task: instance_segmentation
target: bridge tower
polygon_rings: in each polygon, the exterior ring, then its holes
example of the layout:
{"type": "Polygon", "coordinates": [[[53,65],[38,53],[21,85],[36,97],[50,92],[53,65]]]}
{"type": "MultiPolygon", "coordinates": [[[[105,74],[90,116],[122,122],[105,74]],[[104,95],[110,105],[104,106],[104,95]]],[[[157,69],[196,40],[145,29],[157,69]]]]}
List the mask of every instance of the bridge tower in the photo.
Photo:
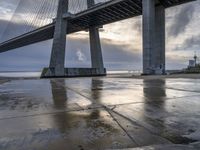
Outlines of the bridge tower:
{"type": "Polygon", "coordinates": [[[158,74],[165,74],[165,8],[160,4],[155,3],[158,1],[154,0],[144,0],[142,1],[143,9],[143,58],[143,74],[145,75],[158,74]]]}
{"type": "MultiPolygon", "coordinates": [[[[68,10],[68,0],[59,0],[57,14],[55,25],[53,41],[52,49],[49,68],[44,68],[41,77],[43,78],[64,77],[74,77],[79,76],[77,77],[84,76],[102,76],[106,75],[106,69],[104,68],[102,55],[101,46],[98,27],[94,27],[94,26],[89,27],[90,40],[91,60],[92,68],[65,68],[65,58],[66,38],[68,22],[68,18],[69,19],[74,16],[70,14],[68,10]]],[[[90,8],[95,4],[93,0],[87,0],[88,9],[89,8],[90,8]]]]}
{"type": "Polygon", "coordinates": [[[67,18],[63,18],[63,15],[68,13],[68,0],[59,0],[58,5],[57,16],[55,20],[55,27],[54,32],[52,49],[50,61],[49,68],[44,68],[41,77],[61,77],[65,76],[65,54],[66,40],[66,36],[67,22],[68,24],[67,18]]]}

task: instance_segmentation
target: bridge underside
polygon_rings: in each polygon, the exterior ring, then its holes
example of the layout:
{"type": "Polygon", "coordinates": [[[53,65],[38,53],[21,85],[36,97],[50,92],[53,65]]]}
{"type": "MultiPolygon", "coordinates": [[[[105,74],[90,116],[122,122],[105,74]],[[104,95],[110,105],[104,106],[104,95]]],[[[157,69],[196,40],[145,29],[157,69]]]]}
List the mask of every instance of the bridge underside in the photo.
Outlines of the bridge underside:
{"type": "MultiPolygon", "coordinates": [[[[66,30],[67,35],[68,34],[80,31],[85,30],[92,26],[100,26],[126,19],[137,16],[142,15],[142,0],[113,0],[88,9],[87,10],[77,14],[68,20],[68,25],[66,30]]],[[[46,26],[42,27],[38,29],[22,35],[12,39],[4,42],[0,44],[0,53],[3,52],[35,43],[47,40],[53,38],[55,23],[53,23],[46,26]]],[[[166,8],[193,1],[195,0],[159,0],[159,2],[157,1],[156,5],[161,5],[161,4],[166,8]]]]}

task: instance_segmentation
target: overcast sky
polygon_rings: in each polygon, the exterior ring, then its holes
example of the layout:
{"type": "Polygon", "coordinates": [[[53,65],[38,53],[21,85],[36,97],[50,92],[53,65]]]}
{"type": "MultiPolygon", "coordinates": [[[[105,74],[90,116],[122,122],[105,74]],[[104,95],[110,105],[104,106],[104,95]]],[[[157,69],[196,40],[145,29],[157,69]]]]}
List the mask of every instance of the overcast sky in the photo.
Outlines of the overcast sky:
{"type": "MultiPolygon", "coordinates": [[[[200,1],[198,1],[171,8],[166,10],[166,57],[167,69],[176,69],[186,67],[189,59],[192,59],[195,51],[200,57],[200,32],[199,28],[200,24],[200,1]]],[[[105,67],[109,70],[141,70],[142,66],[142,50],[141,23],[142,21],[140,17],[130,19],[104,26],[100,33],[105,67]]],[[[25,71],[42,70],[42,68],[48,66],[49,62],[52,42],[52,40],[42,42],[3,53],[0,53],[0,71],[11,70],[25,71]]],[[[67,36],[66,57],[66,67],[90,67],[90,56],[88,36],[88,32],[80,32],[67,36]]],[[[10,24],[21,27],[15,22],[10,22],[12,15],[18,4],[19,0],[0,0],[0,40],[6,26],[6,25],[10,24]]],[[[15,31],[9,30],[10,34],[15,31]]]]}

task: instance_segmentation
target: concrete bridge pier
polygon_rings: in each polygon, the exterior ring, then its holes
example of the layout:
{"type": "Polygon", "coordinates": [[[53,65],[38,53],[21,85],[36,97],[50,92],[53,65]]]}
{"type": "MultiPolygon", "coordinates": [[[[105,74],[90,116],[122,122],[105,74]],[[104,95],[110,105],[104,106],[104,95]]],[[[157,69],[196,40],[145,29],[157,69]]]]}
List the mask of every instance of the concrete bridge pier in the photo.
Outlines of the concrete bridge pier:
{"type": "Polygon", "coordinates": [[[91,60],[92,68],[96,68],[97,70],[97,74],[101,75],[105,75],[106,73],[106,69],[104,67],[102,53],[100,40],[99,33],[99,28],[95,27],[90,27],[89,30],[90,42],[90,46],[91,60]]]}
{"type": "Polygon", "coordinates": [[[161,5],[157,6],[156,5],[155,12],[155,46],[154,60],[155,74],[163,74],[167,73],[165,71],[166,67],[165,69],[165,10],[164,6],[161,5]]]}
{"type": "Polygon", "coordinates": [[[165,74],[165,10],[163,6],[162,5],[158,5],[156,4],[156,0],[146,0],[142,2],[143,4],[143,73],[144,75],[159,74],[165,74]]]}
{"type": "MultiPolygon", "coordinates": [[[[97,74],[102,75],[106,75],[106,69],[104,67],[102,53],[100,38],[99,33],[99,28],[94,26],[91,26],[89,29],[90,45],[91,61],[91,65],[93,69],[94,67],[97,71],[97,74]]],[[[87,4],[88,8],[91,8],[94,4],[95,6],[95,1],[93,0],[87,0],[87,4]]]]}

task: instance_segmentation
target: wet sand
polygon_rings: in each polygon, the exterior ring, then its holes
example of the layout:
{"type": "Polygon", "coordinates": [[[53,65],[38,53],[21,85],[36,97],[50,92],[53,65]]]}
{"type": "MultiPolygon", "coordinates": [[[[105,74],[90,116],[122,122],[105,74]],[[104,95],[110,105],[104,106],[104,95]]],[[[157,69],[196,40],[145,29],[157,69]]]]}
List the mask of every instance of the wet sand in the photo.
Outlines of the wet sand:
{"type": "Polygon", "coordinates": [[[107,77],[81,78],[55,79],[21,78],[0,78],[0,150],[59,150],[75,150],[128,149],[132,150],[161,149],[166,150],[171,149],[180,150],[178,149],[196,150],[200,150],[200,78],[196,75],[162,76],[147,76],[137,77],[117,75],[107,77]]]}

